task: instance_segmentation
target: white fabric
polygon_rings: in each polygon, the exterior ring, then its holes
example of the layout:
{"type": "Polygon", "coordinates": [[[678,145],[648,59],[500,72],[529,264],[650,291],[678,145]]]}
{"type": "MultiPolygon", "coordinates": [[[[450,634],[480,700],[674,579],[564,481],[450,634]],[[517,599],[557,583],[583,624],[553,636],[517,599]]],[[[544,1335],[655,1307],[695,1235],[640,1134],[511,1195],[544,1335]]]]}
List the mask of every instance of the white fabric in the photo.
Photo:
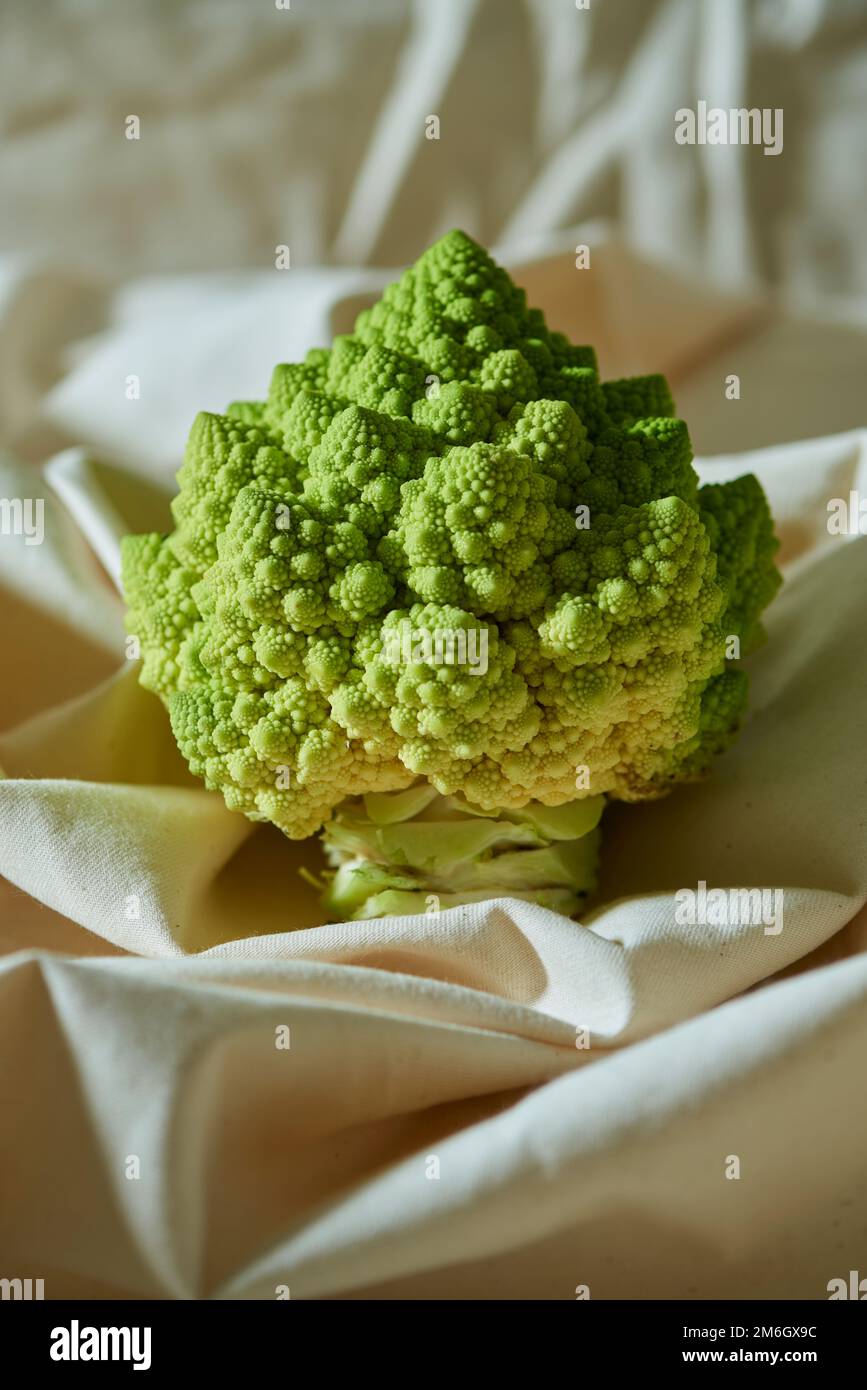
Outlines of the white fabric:
{"type": "MultiPolygon", "coordinates": [[[[0,793],[0,870],[6,876],[0,976],[0,1108],[17,1116],[2,1244],[6,1263],[45,1277],[48,1296],[272,1297],[286,1284],[294,1297],[572,1297],[580,1284],[594,1296],[824,1296],[827,1280],[859,1265],[865,1142],[859,1078],[865,1031],[867,866],[859,731],[866,692],[863,618],[867,545],[827,532],[827,500],[865,486],[867,437],[858,431],[699,462],[707,479],[756,469],[779,517],[789,580],[768,616],[769,641],[751,660],[752,712],[740,739],[707,781],[655,804],[606,810],[601,901],[582,925],[508,900],[437,916],[325,927],[298,865],[316,865],[318,850],[236,817],[191,779],[174,748],[164,712],[122,657],[121,607],[81,535],[114,575],[119,534],[160,523],[188,422],[197,407],[264,390],[285,321],[292,352],[327,337],[371,284],[364,276],[280,280],[270,305],[259,279],[130,288],[108,330],[82,352],[43,409],[59,439],[82,436],[92,448],[67,448],[50,463],[45,545],[3,538],[4,609],[21,653],[20,679],[5,682],[0,793]],[[783,889],[784,928],[678,926],[674,894],[701,882],[783,889]],[[121,385],[132,363],[141,368],[142,399],[127,402],[121,385]],[[724,1177],[732,1155],[742,1163],[739,1181],[724,1177]],[[290,1027],[290,1050],[274,1046],[281,1026],[290,1027]]],[[[744,303],[649,267],[600,235],[593,282],[577,281],[568,254],[518,266],[533,299],[555,308],[577,338],[602,343],[609,372],[669,366],[684,414],[702,376],[722,381],[732,347],[758,364],[744,383],[773,382],[781,344],[813,331],[781,317],[768,345],[764,318],[744,303]],[[667,320],[652,312],[664,284],[667,320]]],[[[750,407],[718,391],[696,429],[721,438],[750,407]]],[[[791,398],[775,386],[766,393],[759,429],[783,434],[791,398]]],[[[828,373],[851,354],[849,333],[825,327],[828,373]]]]}

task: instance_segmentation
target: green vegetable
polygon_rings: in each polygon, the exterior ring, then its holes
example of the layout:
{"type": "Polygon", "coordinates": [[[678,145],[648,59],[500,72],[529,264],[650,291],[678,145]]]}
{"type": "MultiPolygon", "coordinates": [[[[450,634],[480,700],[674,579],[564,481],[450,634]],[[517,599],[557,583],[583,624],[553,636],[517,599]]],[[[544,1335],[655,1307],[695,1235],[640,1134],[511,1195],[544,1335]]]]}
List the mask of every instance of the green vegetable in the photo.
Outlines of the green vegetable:
{"type": "Polygon", "coordinates": [[[331,911],[363,917],[506,894],[529,897],[572,913],[593,883],[597,822],[605,796],[633,801],[660,796],[678,781],[699,777],[734,736],[745,707],[747,681],[735,661],[763,636],[759,616],[781,582],[772,561],[777,546],[764,493],[753,476],[699,489],[687,430],[660,375],[600,383],[593,352],[550,330],[507,275],[467,235],[455,230],[434,245],[356,321],[355,331],[274,372],[267,402],[237,402],[223,415],[198,415],[179,476],[172,534],[127,537],[122,546],[129,629],[141,639],[142,683],[166,701],[177,743],[193,771],[234,808],[300,839],[326,826],[325,846],[336,873],[327,892],[331,911]]]}

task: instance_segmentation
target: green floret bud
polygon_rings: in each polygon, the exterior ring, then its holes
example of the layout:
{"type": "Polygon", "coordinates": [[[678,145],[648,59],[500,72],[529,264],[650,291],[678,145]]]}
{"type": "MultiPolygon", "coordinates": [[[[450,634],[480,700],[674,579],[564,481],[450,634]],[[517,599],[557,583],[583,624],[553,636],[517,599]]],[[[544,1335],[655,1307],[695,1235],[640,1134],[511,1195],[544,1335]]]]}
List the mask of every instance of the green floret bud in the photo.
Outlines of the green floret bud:
{"type": "Polygon", "coordinates": [[[492,445],[476,444],[467,448],[453,448],[441,459],[429,459],[423,478],[405,489],[396,535],[409,563],[406,583],[423,599],[434,602],[456,603],[481,613],[507,611],[519,577],[533,566],[557,510],[553,499],[554,483],[534,469],[531,458],[492,445]]]}
{"type": "Polygon", "coordinates": [[[268,428],[265,402],[253,401],[235,401],[226,407],[226,416],[252,426],[256,426],[264,429],[268,428]]]}
{"type": "Polygon", "coordinates": [[[505,349],[490,354],[483,360],[479,372],[479,381],[482,388],[493,396],[500,411],[505,414],[518,402],[529,401],[535,397],[537,390],[537,380],[535,370],[517,349],[505,349]]]}
{"type": "Polygon", "coordinates": [[[303,390],[318,392],[325,386],[323,371],[318,365],[302,364],[280,364],[274,368],[265,405],[265,417],[275,430],[284,430],[287,416],[296,396],[303,390]]]}
{"type": "Polygon", "coordinates": [[[606,412],[611,420],[619,424],[628,425],[640,420],[675,416],[674,402],[666,379],[660,374],[609,381],[602,384],[606,412]]]}
{"type": "Polygon", "coordinates": [[[217,539],[226,525],[238,492],[248,484],[277,488],[291,494],[298,486],[299,468],[275,439],[259,428],[234,419],[202,412],[196,418],[188,440],[183,464],[177,476],[180,490],[171,507],[177,528],[167,542],[182,565],[203,574],[216,557],[217,539]]]}
{"type": "Polygon", "coordinates": [[[413,403],[424,392],[424,371],[423,366],[406,355],[381,346],[371,346],[356,363],[346,378],[345,393],[350,400],[386,415],[399,417],[411,414],[413,403]]]}
{"type": "Polygon", "coordinates": [[[156,533],[124,537],[121,547],[122,581],[129,605],[126,617],[127,630],[139,640],[143,658],[140,681],[147,688],[165,697],[177,688],[182,678],[181,653],[201,615],[191,592],[197,575],[180,564],[164,539],[156,533]]]}
{"type": "Polygon", "coordinates": [[[763,640],[764,632],[759,616],[778,591],[781,579],[772,561],[780,544],[774,534],[772,516],[762,489],[754,475],[745,475],[728,483],[706,485],[698,492],[700,513],[717,557],[719,579],[726,592],[727,602],[722,621],[728,632],[739,637],[743,656],[763,640]]]}
{"type": "Polygon", "coordinates": [[[364,356],[367,350],[367,345],[359,336],[348,334],[335,336],[330,352],[325,383],[323,389],[326,394],[334,398],[346,395],[346,387],[352,371],[364,356]]]}
{"type": "Polygon", "coordinates": [[[586,428],[568,403],[564,401],[542,399],[514,407],[505,422],[500,423],[494,434],[494,440],[517,452],[532,456],[542,472],[557,484],[556,499],[561,506],[568,507],[579,492],[579,487],[590,475],[588,461],[593,450],[586,428]]]}
{"type": "Polygon", "coordinates": [[[342,573],[331,589],[331,595],[348,616],[356,621],[381,611],[394,592],[394,583],[378,561],[365,560],[348,566],[342,573]]]}
{"type": "Polygon", "coordinates": [[[432,434],[451,444],[461,444],[486,439],[497,417],[496,406],[490,395],[471,385],[453,382],[434,390],[429,396],[415,403],[411,412],[414,423],[430,430],[432,434]]]}
{"type": "Polygon", "coordinates": [[[305,388],[295,396],[283,420],[283,436],[286,448],[294,458],[306,462],[314,448],[319,445],[336,416],[345,409],[347,403],[342,398],[330,396],[322,392],[309,390],[305,388]]]}

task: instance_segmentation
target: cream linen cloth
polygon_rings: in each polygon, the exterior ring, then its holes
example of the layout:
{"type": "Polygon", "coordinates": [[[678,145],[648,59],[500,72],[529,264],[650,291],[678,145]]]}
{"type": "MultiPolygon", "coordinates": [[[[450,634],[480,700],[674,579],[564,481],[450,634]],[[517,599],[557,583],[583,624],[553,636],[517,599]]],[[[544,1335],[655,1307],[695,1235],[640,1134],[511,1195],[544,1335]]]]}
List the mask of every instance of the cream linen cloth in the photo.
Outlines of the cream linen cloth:
{"type": "Polygon", "coordinates": [[[829,436],[702,462],[706,478],[756,470],[778,516],[789,580],[768,617],[769,643],[751,658],[751,718],[710,781],[654,804],[605,811],[601,900],[581,925],[508,899],[432,917],[320,926],[315,896],[296,872],[319,853],[233,814],[191,779],[176,752],[164,711],[123,657],[122,606],[111,585],[120,534],[165,524],[173,473],[194,411],[265,391],[271,366],[346,327],[383,277],[352,271],[156,279],[132,285],[113,300],[108,330],[76,348],[66,376],[44,401],[33,367],[69,332],[70,282],[63,272],[8,267],[0,347],[18,363],[19,426],[71,444],[47,465],[47,483],[8,456],[3,496],[47,496],[44,545],[2,537],[4,653],[0,868],[7,880],[0,933],[0,1276],[44,1277],[47,1296],[198,1298],[348,1297],[525,1298],[684,1297],[825,1298],[828,1279],[867,1267],[867,1108],[864,1104],[867,978],[864,711],[867,694],[867,543],[827,534],[827,500],[867,488],[867,435],[832,430],[864,408],[865,338],[834,324],[801,324],[774,310],[699,287],[638,259],[596,230],[592,276],[576,273],[569,249],[517,266],[516,276],[574,339],[599,343],[605,374],[665,368],[700,447],[718,452],[827,430],[829,436]],[[698,884],[784,889],[784,928],[677,926],[674,892],[698,884]],[[724,378],[741,373],[741,400],[725,400],[724,378]],[[128,374],[140,376],[140,400],[125,399],[128,374]]]}

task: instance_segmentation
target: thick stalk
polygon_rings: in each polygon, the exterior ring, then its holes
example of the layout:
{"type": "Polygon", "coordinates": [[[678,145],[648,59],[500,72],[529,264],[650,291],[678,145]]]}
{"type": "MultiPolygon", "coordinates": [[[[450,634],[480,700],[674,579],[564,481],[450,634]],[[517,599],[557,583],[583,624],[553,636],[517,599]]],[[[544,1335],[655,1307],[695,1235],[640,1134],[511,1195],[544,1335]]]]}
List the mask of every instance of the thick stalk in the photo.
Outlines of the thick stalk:
{"type": "Polygon", "coordinates": [[[373,794],[344,801],[323,831],[322,843],[332,871],[322,900],[333,920],[340,920],[432,912],[461,904],[501,897],[527,899],[571,916],[579,911],[595,884],[599,836],[597,825],[605,802],[603,797],[590,797],[552,808],[534,802],[522,809],[488,814],[455,797],[446,797],[424,782],[402,792],[373,794]]]}

